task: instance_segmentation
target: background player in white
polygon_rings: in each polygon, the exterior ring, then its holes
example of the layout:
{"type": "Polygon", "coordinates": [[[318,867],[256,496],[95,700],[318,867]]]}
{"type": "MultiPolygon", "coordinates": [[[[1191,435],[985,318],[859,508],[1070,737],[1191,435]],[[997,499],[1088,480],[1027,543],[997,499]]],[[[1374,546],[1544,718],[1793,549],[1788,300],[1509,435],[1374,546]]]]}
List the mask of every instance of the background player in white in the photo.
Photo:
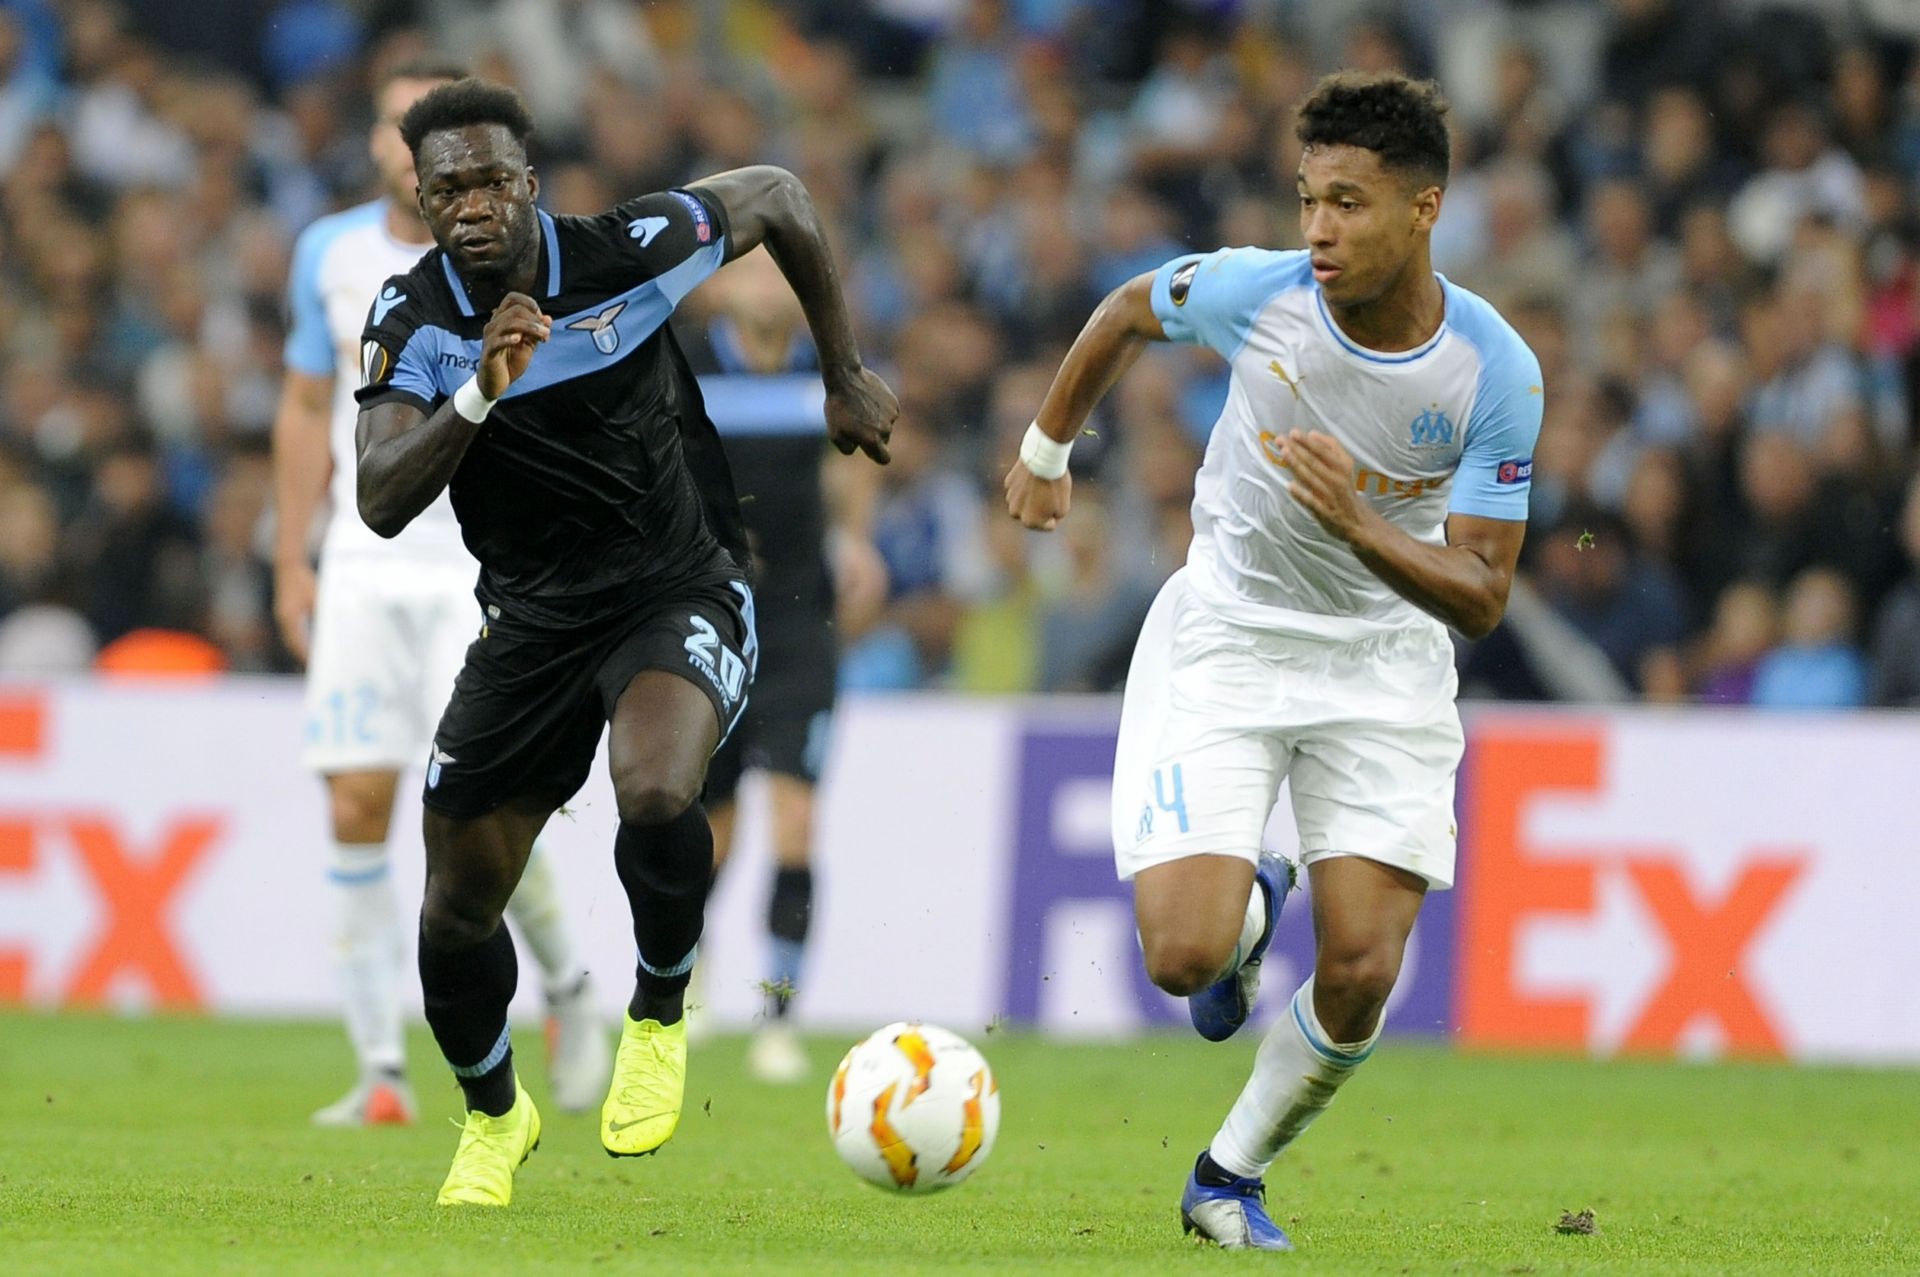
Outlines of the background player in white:
{"type": "MultiPolygon", "coordinates": [[[[277,520],[275,612],[289,651],[308,664],[306,763],[326,779],[333,839],[328,876],[347,1028],[359,1061],[360,1078],[346,1096],[313,1115],[323,1126],[411,1121],[415,1108],[405,1078],[400,998],[408,932],[392,889],[387,844],[399,771],[427,760],[432,734],[480,618],[473,592],[477,573],[445,494],[396,538],[382,541],[356,514],[354,434],[360,336],[383,280],[406,271],[434,245],[417,209],[413,160],[396,127],[401,114],[430,89],[465,75],[456,65],[423,62],[397,66],[382,77],[369,145],[384,197],[315,222],[296,245],[290,284],[291,321],[274,443],[277,520]],[[309,537],[316,515],[329,504],[317,576],[309,560],[309,537]]],[[[566,926],[550,861],[536,851],[508,909],[543,970],[551,1020],[551,1077],[557,1104],[578,1112],[598,1105],[611,1067],[612,1048],[566,926]]]]}
{"type": "Polygon", "coordinates": [[[1188,564],[1164,586],[1140,635],[1126,687],[1112,802],[1118,871],[1135,883],[1136,921],[1148,971],[1159,988],[1188,997],[1196,1027],[1218,1039],[1242,1024],[1291,871],[1258,847],[1281,781],[1288,779],[1313,901],[1316,967],[1258,1048],[1253,1075],[1190,1177],[1182,1201],[1183,1225],[1229,1247],[1292,1248],[1264,1210],[1264,1172],[1371,1052],[1424,892],[1453,882],[1453,782],[1462,746],[1447,625],[1477,638],[1499,623],[1523,539],[1531,459],[1543,408],[1538,361],[1488,303],[1434,275],[1428,249],[1450,162],[1444,103],[1434,86],[1393,75],[1340,74],[1323,80],[1299,112],[1301,253],[1243,248],[1178,259],[1119,288],[1102,303],[1069,352],[1005,484],[1010,512],[1030,528],[1052,528],[1069,512],[1068,450],[1093,406],[1151,340],[1207,343],[1231,362],[1230,392],[1197,478],[1188,564]]]}

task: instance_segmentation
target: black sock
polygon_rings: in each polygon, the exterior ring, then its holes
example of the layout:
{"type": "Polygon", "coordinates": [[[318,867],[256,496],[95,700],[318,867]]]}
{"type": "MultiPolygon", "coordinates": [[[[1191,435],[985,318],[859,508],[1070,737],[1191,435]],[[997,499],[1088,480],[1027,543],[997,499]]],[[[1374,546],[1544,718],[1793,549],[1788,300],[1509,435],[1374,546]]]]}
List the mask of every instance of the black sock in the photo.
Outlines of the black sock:
{"type": "Polygon", "coordinates": [[[813,890],[813,876],[809,866],[777,868],[768,907],[767,927],[773,942],[774,968],[767,990],[767,1012],[773,1019],[785,1018],[789,1011],[799,983],[801,959],[810,924],[813,890]]]}
{"type": "Polygon", "coordinates": [[[517,985],[517,961],[512,941],[504,925],[497,926],[491,936],[477,945],[456,947],[432,944],[423,920],[419,942],[419,963],[426,1017],[443,1054],[463,1089],[468,1107],[497,1117],[511,1109],[516,1092],[506,1011],[517,985]]]}
{"type": "Polygon", "coordinates": [[[1196,1163],[1195,1173],[1197,1182],[1204,1186],[1213,1187],[1227,1187],[1240,1178],[1218,1165],[1210,1156],[1210,1149],[1202,1152],[1196,1163]]]}
{"type": "Polygon", "coordinates": [[[615,842],[615,865],[628,897],[638,952],[635,991],[628,1010],[634,1020],[653,1019],[666,1026],[680,1020],[695,947],[702,933],[705,902],[713,880],[713,837],[704,809],[697,801],[673,820],[650,826],[621,823],[615,842]]]}

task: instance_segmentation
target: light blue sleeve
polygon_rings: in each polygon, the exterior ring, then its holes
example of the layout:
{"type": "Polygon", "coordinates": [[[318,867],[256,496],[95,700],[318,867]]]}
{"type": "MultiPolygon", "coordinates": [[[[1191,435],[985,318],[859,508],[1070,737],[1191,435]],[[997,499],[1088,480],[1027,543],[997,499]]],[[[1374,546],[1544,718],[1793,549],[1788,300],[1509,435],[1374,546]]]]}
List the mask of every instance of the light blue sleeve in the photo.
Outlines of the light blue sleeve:
{"type": "Polygon", "coordinates": [[[1482,366],[1449,505],[1449,513],[1523,522],[1527,519],[1534,450],[1542,424],[1544,392],[1538,361],[1523,341],[1481,302],[1493,325],[1456,325],[1457,332],[1481,326],[1483,333],[1467,337],[1480,350],[1482,366]]]}
{"type": "Polygon", "coordinates": [[[319,282],[320,263],[336,234],[325,220],[309,226],[296,241],[288,287],[289,325],[283,353],[284,364],[288,370],[315,377],[330,376],[335,373],[335,356],[319,282]]]}
{"type": "Polygon", "coordinates": [[[1311,266],[1306,252],[1279,252],[1254,248],[1223,248],[1207,254],[1186,255],[1169,261],[1155,273],[1151,291],[1151,305],[1169,340],[1207,345],[1231,361],[1244,343],[1258,313],[1276,293],[1311,281],[1311,266]]]}

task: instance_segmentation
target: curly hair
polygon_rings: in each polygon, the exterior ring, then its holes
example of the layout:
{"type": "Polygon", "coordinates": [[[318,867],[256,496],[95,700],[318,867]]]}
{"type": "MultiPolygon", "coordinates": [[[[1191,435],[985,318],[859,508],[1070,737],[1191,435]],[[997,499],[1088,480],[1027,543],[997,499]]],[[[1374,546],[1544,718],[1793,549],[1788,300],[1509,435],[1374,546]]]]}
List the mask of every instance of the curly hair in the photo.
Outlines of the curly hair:
{"type": "Polygon", "coordinates": [[[1435,83],[1394,73],[1339,72],[1322,78],[1299,111],[1295,134],[1305,146],[1349,145],[1377,152],[1384,167],[1404,172],[1421,183],[1445,187],[1450,166],[1451,145],[1446,120],[1448,104],[1435,83]]]}
{"type": "Polygon", "coordinates": [[[508,87],[468,76],[435,88],[416,101],[400,119],[399,128],[403,139],[417,160],[423,140],[431,133],[480,125],[498,125],[504,127],[523,147],[534,127],[528,109],[518,93],[508,87]]]}

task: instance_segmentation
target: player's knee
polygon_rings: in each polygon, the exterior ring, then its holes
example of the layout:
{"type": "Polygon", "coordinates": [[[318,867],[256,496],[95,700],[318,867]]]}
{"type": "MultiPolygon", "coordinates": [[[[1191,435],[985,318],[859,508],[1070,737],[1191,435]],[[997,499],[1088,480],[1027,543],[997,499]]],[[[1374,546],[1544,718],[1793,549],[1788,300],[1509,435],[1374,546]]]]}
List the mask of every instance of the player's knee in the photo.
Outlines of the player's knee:
{"type": "Polygon", "coordinates": [[[699,777],[651,775],[645,778],[634,778],[623,783],[616,781],[616,804],[620,820],[626,824],[647,826],[668,823],[683,814],[699,797],[699,777]]]}
{"type": "Polygon", "coordinates": [[[334,836],[338,841],[353,844],[383,844],[387,839],[391,814],[390,792],[385,791],[375,792],[375,787],[346,784],[337,784],[330,787],[330,814],[334,836]]]}
{"type": "Polygon", "coordinates": [[[421,923],[422,943],[440,949],[465,949],[479,944],[490,938],[501,922],[501,910],[485,903],[430,885],[422,905],[421,923]]]}
{"type": "Polygon", "coordinates": [[[1202,990],[1218,979],[1231,954],[1218,947],[1183,937],[1148,942],[1144,944],[1147,972],[1155,986],[1174,996],[1189,996],[1202,990]]]}
{"type": "Polygon", "coordinates": [[[1388,945],[1356,947],[1321,953],[1316,964],[1314,982],[1319,998],[1340,1009],[1342,1019],[1371,1020],[1384,1005],[1396,982],[1400,965],[1398,951],[1388,945]]]}

